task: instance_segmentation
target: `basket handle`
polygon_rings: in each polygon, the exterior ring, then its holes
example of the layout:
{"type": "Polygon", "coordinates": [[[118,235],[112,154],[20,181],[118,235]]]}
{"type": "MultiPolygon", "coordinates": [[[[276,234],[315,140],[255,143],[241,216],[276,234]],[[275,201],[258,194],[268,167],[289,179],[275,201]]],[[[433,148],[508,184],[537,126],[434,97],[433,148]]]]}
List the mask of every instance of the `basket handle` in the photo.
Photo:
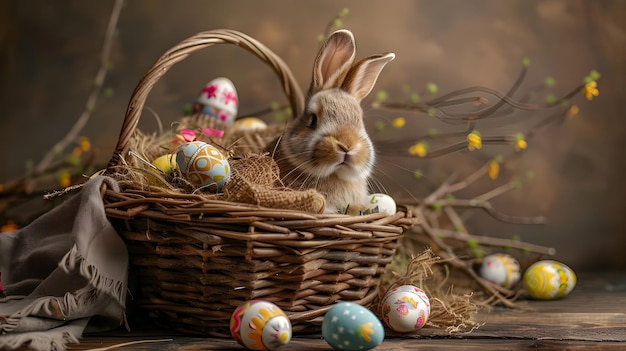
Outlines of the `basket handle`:
{"type": "Polygon", "coordinates": [[[175,64],[183,60],[192,52],[219,44],[233,44],[245,49],[260,59],[273,69],[281,81],[283,91],[289,100],[293,116],[297,116],[303,109],[304,100],[302,92],[292,72],[283,60],[263,44],[251,37],[235,30],[221,29],[201,32],[189,37],[170,49],[161,56],[139,82],[130,99],[116,148],[108,164],[107,169],[117,166],[128,151],[129,142],[135,130],[141,116],[143,108],[149,93],[158,80],[175,64]]]}

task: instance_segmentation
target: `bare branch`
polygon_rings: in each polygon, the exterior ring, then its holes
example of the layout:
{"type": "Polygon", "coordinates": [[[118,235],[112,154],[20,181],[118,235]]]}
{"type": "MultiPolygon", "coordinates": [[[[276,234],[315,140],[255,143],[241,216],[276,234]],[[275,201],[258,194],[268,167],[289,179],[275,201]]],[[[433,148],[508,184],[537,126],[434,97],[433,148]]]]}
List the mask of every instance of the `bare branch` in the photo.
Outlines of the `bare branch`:
{"type": "Polygon", "coordinates": [[[33,170],[34,174],[39,174],[45,171],[54,160],[56,156],[65,150],[66,147],[75,140],[90,118],[102,89],[105,78],[109,69],[111,49],[117,26],[118,21],[123,5],[123,0],[116,0],[108,23],[102,50],[100,66],[94,80],[91,92],[86,102],[84,110],[66,135],[51,148],[33,170]]]}

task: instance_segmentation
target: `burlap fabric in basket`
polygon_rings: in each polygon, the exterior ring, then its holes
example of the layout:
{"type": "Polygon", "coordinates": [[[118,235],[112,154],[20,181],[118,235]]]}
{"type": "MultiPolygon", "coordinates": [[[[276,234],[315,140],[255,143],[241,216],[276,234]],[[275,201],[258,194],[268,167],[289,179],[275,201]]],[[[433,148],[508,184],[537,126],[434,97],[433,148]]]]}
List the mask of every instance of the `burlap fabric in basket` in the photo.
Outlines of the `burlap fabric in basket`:
{"type": "MultiPolygon", "coordinates": [[[[395,251],[398,238],[417,221],[403,206],[395,215],[375,214],[359,216],[319,214],[324,200],[317,192],[282,189],[278,186],[278,171],[271,158],[260,153],[266,143],[281,134],[282,126],[273,126],[263,132],[235,132],[228,130],[220,143],[232,147],[232,177],[221,194],[186,193],[166,188],[155,188],[127,177],[118,170],[141,166],[129,152],[139,144],[136,139],[143,134],[135,129],[144,104],[151,88],[168,69],[194,51],[223,43],[240,46],[259,58],[276,72],[295,115],[302,110],[303,98],[294,77],[284,62],[258,41],[233,30],[217,30],[199,33],[181,42],[160,57],[140,82],[131,98],[117,146],[106,172],[120,180],[122,192],[105,191],[104,199],[107,214],[127,243],[131,264],[131,275],[137,277],[139,291],[134,294],[135,304],[157,316],[159,321],[179,331],[209,335],[227,335],[231,313],[246,300],[261,299],[275,303],[287,313],[296,332],[318,326],[327,310],[337,301],[351,301],[367,306],[377,297],[380,278],[395,251]]],[[[184,122],[195,124],[207,122],[206,117],[196,116],[184,122]]]]}

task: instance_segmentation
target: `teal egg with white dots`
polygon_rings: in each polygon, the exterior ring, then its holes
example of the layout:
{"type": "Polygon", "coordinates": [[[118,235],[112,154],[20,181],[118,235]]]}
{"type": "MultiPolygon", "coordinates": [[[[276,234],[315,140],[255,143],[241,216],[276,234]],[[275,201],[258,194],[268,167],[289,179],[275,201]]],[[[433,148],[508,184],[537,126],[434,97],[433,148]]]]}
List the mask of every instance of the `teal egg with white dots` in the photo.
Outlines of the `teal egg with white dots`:
{"type": "Polygon", "coordinates": [[[325,340],[333,349],[338,350],[354,351],[361,350],[369,350],[379,345],[384,339],[384,329],[382,324],[375,314],[366,308],[355,303],[347,302],[339,302],[328,311],[325,316],[322,325],[322,335],[325,340]]]}

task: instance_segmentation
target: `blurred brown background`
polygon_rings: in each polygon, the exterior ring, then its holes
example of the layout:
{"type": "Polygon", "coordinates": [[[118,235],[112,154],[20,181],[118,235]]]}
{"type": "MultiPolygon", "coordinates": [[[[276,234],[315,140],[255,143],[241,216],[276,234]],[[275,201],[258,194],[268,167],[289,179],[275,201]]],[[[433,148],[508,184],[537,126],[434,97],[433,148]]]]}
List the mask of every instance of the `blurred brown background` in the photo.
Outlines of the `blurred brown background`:
{"type": "MultiPolygon", "coordinates": [[[[556,79],[555,95],[565,94],[594,68],[601,73],[600,96],[590,102],[580,96],[575,97],[581,113],[563,125],[551,128],[530,141],[524,156],[506,163],[501,176],[502,182],[533,171],[533,180],[525,180],[523,187],[494,201],[501,210],[514,215],[546,215],[550,224],[543,226],[515,226],[503,224],[480,214],[468,220],[476,234],[509,237],[516,234],[524,240],[557,248],[557,258],[577,269],[625,270],[626,266],[624,155],[625,117],[626,1],[508,1],[488,0],[466,1],[277,1],[170,1],[130,0],[123,8],[113,49],[112,68],[104,84],[114,95],[101,98],[82,134],[89,137],[104,163],[113,150],[128,100],[137,82],[159,55],[179,41],[199,31],[220,28],[238,29],[253,36],[278,53],[290,66],[304,89],[308,85],[310,70],[318,44],[316,38],[343,7],[351,9],[343,24],[356,34],[359,57],[385,51],[394,51],[398,58],[385,69],[375,89],[385,89],[391,97],[401,96],[404,84],[419,92],[429,82],[436,82],[441,93],[479,84],[505,92],[515,79],[525,56],[532,60],[526,85],[527,91],[550,75],[556,79]]],[[[4,1],[0,5],[0,183],[24,174],[27,162],[39,162],[44,152],[65,135],[82,110],[98,66],[103,36],[114,1],[4,1]]],[[[148,103],[166,123],[181,116],[183,105],[193,101],[206,81],[218,76],[228,76],[237,87],[241,103],[241,115],[262,109],[274,101],[284,102],[274,75],[254,57],[235,47],[221,46],[197,53],[176,66],[155,86],[148,103]]],[[[442,177],[454,172],[466,175],[498,152],[506,154],[510,148],[487,147],[475,152],[463,152],[433,160],[418,160],[381,155],[379,168],[394,175],[393,180],[381,173],[378,178],[394,196],[403,197],[398,181],[415,197],[424,197],[442,177]],[[413,169],[423,170],[425,177],[417,181],[411,175],[413,169]]],[[[405,116],[410,120],[398,133],[403,137],[423,134],[432,126],[442,131],[464,129],[435,123],[424,116],[405,116]]],[[[479,129],[488,135],[514,133],[525,128],[526,118],[495,119],[479,129]]],[[[468,196],[479,194],[495,184],[485,180],[466,192],[468,196]]],[[[399,116],[370,110],[368,121],[399,116]]],[[[154,123],[142,121],[142,129],[155,128],[154,123]]]]}

